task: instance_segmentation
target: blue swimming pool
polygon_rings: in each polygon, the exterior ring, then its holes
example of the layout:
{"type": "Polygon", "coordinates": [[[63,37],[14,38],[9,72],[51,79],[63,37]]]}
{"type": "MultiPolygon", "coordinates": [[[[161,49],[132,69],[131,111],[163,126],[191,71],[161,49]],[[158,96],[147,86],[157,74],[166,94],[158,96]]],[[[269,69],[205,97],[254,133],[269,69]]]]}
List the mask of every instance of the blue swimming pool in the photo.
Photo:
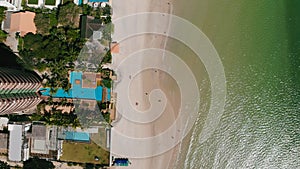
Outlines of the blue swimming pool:
{"type": "Polygon", "coordinates": [[[66,132],[65,133],[65,139],[68,140],[75,141],[88,142],[90,141],[90,137],[89,133],[82,132],[78,132],[68,131],[66,132]]]}
{"type": "Polygon", "coordinates": [[[109,2],[109,0],[89,0],[89,2],[109,2]]]}
{"type": "MultiPolygon", "coordinates": [[[[83,73],[81,72],[75,72],[75,71],[70,73],[70,82],[72,87],[71,88],[68,92],[66,92],[61,88],[58,89],[56,93],[51,94],[50,92],[50,88],[44,88],[40,89],[41,92],[43,96],[51,96],[55,98],[66,98],[83,99],[87,99],[91,100],[102,101],[103,86],[98,86],[95,88],[83,88],[82,85],[82,77],[83,73]],[[76,83],[77,80],[77,82],[79,81],[81,83],[76,83]]],[[[111,96],[110,95],[110,89],[107,89],[107,97],[106,95],[107,100],[110,100],[111,96]]]]}

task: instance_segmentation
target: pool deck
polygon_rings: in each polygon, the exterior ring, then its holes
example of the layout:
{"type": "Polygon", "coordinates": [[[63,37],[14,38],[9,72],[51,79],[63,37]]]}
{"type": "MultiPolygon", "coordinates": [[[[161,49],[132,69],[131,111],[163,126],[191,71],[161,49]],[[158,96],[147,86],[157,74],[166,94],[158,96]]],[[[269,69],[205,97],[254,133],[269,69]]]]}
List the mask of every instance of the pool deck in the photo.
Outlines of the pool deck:
{"type": "MultiPolygon", "coordinates": [[[[43,88],[42,87],[41,92],[43,96],[51,96],[55,98],[64,98],[83,99],[101,101],[102,101],[103,97],[102,95],[103,93],[103,87],[101,86],[97,86],[96,84],[97,78],[96,80],[96,75],[91,77],[91,73],[87,73],[86,75],[82,72],[76,72],[74,71],[70,73],[70,77],[71,89],[67,92],[63,90],[65,89],[59,88],[56,93],[50,93],[50,88],[43,88]],[[87,82],[93,84],[86,85],[87,82]],[[92,78],[90,79],[87,78],[92,78]]],[[[106,100],[110,100],[111,97],[110,94],[111,93],[109,88],[106,88],[107,92],[105,92],[106,94],[106,100]]]]}

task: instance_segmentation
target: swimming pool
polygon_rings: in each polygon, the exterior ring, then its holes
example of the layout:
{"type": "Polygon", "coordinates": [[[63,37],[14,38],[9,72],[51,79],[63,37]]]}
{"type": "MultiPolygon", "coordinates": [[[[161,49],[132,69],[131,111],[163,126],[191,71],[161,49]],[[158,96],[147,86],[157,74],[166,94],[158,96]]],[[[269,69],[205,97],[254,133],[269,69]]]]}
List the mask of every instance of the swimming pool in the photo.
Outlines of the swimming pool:
{"type": "Polygon", "coordinates": [[[90,137],[89,133],[81,132],[66,131],[65,134],[65,139],[68,140],[75,141],[88,142],[90,141],[90,137]]]}
{"type": "MultiPolygon", "coordinates": [[[[56,93],[51,94],[50,92],[50,88],[41,88],[40,90],[43,96],[51,96],[55,98],[66,98],[83,99],[87,99],[91,100],[102,101],[103,86],[98,86],[95,88],[83,88],[82,85],[82,77],[83,73],[81,72],[75,72],[75,71],[70,73],[70,82],[72,87],[71,88],[68,92],[66,92],[61,88],[58,89],[56,93]]],[[[107,96],[106,95],[107,100],[110,100],[111,96],[110,95],[110,89],[108,89],[107,96]]]]}

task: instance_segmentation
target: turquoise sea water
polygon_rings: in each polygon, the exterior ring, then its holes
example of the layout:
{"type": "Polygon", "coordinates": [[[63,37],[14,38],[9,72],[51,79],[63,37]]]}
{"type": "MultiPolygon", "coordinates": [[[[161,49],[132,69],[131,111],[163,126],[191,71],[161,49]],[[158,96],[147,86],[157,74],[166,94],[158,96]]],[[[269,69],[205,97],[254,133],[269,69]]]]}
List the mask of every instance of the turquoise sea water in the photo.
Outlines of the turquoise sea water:
{"type": "MultiPolygon", "coordinates": [[[[175,14],[187,19],[197,26],[209,37],[219,54],[225,69],[227,84],[227,94],[225,111],[213,135],[205,143],[199,143],[202,126],[197,124],[191,132],[190,139],[185,140],[176,168],[205,168],[273,168],[300,168],[300,14],[300,1],[294,0],[267,0],[263,1],[259,0],[244,1],[230,0],[201,0],[181,1],[177,0],[174,4],[175,14]]],[[[205,120],[205,117],[198,119],[200,125],[205,120]]]]}

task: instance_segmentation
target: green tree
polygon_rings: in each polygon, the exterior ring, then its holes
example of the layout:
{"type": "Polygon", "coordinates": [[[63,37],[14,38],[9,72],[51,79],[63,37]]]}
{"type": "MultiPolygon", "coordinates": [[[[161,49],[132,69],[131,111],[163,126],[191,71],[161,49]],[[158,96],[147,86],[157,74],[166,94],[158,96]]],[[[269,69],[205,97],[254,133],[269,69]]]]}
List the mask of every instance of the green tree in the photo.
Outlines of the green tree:
{"type": "Polygon", "coordinates": [[[51,29],[53,27],[56,27],[58,23],[57,16],[57,10],[52,10],[50,14],[49,12],[50,25],[51,29]]]}
{"type": "Polygon", "coordinates": [[[107,78],[108,79],[102,79],[102,86],[107,88],[111,88],[111,79],[107,78]]]}
{"type": "Polygon", "coordinates": [[[104,119],[107,123],[110,123],[110,113],[109,112],[103,113],[105,112],[101,112],[102,115],[104,119]]]}
{"type": "Polygon", "coordinates": [[[7,33],[1,30],[0,31],[0,42],[4,42],[5,41],[7,37],[7,33]]]}
{"type": "Polygon", "coordinates": [[[24,114],[23,115],[11,114],[9,115],[8,116],[9,120],[12,122],[30,122],[31,120],[29,116],[24,114]]]}
{"type": "Polygon", "coordinates": [[[85,15],[91,15],[91,13],[93,10],[93,9],[90,5],[86,4],[83,4],[82,7],[82,14],[85,15]]]}
{"type": "Polygon", "coordinates": [[[111,63],[112,58],[111,51],[110,50],[106,52],[105,56],[104,56],[102,61],[100,62],[103,64],[107,63],[111,63]]]}
{"type": "Polygon", "coordinates": [[[103,20],[105,24],[107,24],[111,23],[111,16],[108,16],[103,19],[103,20]]]}
{"type": "Polygon", "coordinates": [[[0,162],[0,169],[10,169],[10,165],[9,167],[8,163],[1,161],[0,162]]]}
{"type": "MultiPolygon", "coordinates": [[[[0,6],[0,24],[1,26],[1,22],[4,20],[6,16],[5,17],[5,12],[7,8],[5,7],[0,6]]],[[[5,41],[7,37],[7,33],[1,30],[0,31],[0,42],[4,42],[5,41]]]]}
{"type": "Polygon", "coordinates": [[[50,25],[51,22],[49,21],[52,21],[52,24],[55,24],[53,20],[49,20],[54,18],[50,18],[50,15],[52,14],[46,13],[36,13],[34,20],[35,24],[37,28],[37,33],[44,35],[45,34],[49,34],[49,30],[51,29],[52,25],[50,25]]]}
{"type": "Polygon", "coordinates": [[[111,15],[111,7],[108,5],[106,5],[103,9],[103,14],[107,16],[111,15]]]}
{"type": "Polygon", "coordinates": [[[112,31],[113,33],[113,25],[112,24],[109,24],[105,25],[105,26],[103,30],[102,29],[102,33],[103,37],[102,35],[102,40],[106,40],[110,42],[112,41],[111,36],[112,31]]]}
{"type": "Polygon", "coordinates": [[[23,169],[54,169],[55,167],[51,161],[48,161],[44,159],[40,159],[36,157],[32,158],[30,158],[30,159],[24,162],[24,164],[23,169]]]}
{"type": "Polygon", "coordinates": [[[88,163],[86,163],[84,169],[94,169],[94,164],[88,163]]]}
{"type": "Polygon", "coordinates": [[[23,41],[24,39],[24,46],[23,44],[24,49],[27,49],[33,51],[41,50],[43,42],[43,38],[42,35],[38,34],[29,33],[25,35],[23,41]]]}
{"type": "Polygon", "coordinates": [[[71,27],[75,28],[79,27],[80,7],[75,4],[72,2],[67,2],[59,7],[58,14],[58,21],[59,25],[66,27],[68,26],[71,27]]]}
{"type": "Polygon", "coordinates": [[[5,15],[5,11],[8,9],[6,7],[0,6],[0,23],[4,20],[6,16],[5,15]]]}

